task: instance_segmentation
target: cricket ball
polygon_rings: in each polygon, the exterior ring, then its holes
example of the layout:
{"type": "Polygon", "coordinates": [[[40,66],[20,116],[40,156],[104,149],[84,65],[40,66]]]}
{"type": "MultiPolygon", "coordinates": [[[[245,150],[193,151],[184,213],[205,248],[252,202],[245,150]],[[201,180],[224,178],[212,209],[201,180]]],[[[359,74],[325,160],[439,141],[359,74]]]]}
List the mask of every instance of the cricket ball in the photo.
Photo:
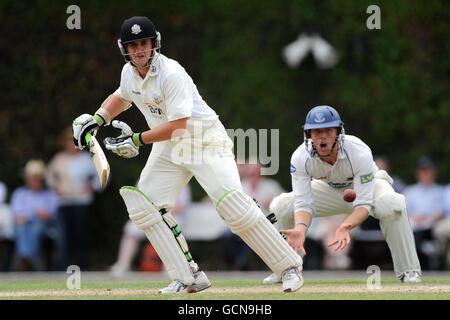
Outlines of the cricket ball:
{"type": "Polygon", "coordinates": [[[354,190],[352,189],[345,189],[343,193],[343,199],[348,202],[353,202],[355,200],[356,196],[356,194],[354,190]]]}

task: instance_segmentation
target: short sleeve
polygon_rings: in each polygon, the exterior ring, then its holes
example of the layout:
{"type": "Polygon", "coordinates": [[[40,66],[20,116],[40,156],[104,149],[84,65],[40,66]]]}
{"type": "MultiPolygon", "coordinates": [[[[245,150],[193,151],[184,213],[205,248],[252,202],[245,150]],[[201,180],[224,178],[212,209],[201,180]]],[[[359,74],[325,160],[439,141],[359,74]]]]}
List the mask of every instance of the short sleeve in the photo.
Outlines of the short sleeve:
{"type": "Polygon", "coordinates": [[[188,76],[176,73],[171,75],[164,81],[163,85],[165,102],[168,121],[172,121],[184,118],[191,117],[193,108],[192,85],[190,78],[188,76]]]}
{"type": "Polygon", "coordinates": [[[131,89],[129,84],[131,79],[132,74],[132,70],[128,68],[127,69],[127,65],[125,65],[122,71],[121,76],[120,85],[119,87],[113,94],[120,98],[125,105],[126,109],[127,109],[131,106],[132,100],[132,99],[129,93],[131,89]]]}
{"type": "Polygon", "coordinates": [[[374,175],[373,158],[371,152],[366,152],[359,154],[360,157],[357,161],[357,165],[355,169],[354,182],[354,190],[357,196],[353,204],[354,208],[362,207],[366,208],[370,212],[371,208],[373,205],[374,179],[374,175]]]}

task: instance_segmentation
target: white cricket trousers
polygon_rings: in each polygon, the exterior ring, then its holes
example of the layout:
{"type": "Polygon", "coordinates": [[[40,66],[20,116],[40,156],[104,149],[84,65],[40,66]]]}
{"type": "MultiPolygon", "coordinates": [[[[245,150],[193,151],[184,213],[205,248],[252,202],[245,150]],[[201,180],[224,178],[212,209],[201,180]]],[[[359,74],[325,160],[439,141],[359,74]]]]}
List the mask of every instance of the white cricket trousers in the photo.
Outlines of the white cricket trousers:
{"type": "Polygon", "coordinates": [[[143,191],[158,209],[163,208],[171,210],[185,185],[194,176],[215,205],[220,197],[230,190],[235,189],[242,189],[241,182],[232,150],[233,144],[221,122],[217,120],[211,127],[196,136],[176,141],[166,141],[154,143],[151,153],[139,179],[138,188],[143,191]]]}
{"type": "MultiPolygon", "coordinates": [[[[394,269],[396,276],[399,277],[406,271],[417,271],[421,273],[421,269],[415,245],[414,237],[408,216],[406,214],[402,214],[399,219],[395,220],[389,219],[380,219],[379,221],[381,230],[389,247],[392,256],[394,269]]],[[[352,204],[342,200],[344,188],[340,189],[330,187],[327,183],[319,180],[312,180],[311,184],[314,197],[315,217],[321,217],[342,214],[350,214],[354,210],[352,204]]],[[[374,195],[381,194],[387,191],[391,192],[395,192],[390,184],[385,179],[375,178],[374,195]]],[[[292,221],[292,217],[280,217],[278,228],[293,228],[292,221]]],[[[369,214],[378,219],[372,210],[369,214]]]]}

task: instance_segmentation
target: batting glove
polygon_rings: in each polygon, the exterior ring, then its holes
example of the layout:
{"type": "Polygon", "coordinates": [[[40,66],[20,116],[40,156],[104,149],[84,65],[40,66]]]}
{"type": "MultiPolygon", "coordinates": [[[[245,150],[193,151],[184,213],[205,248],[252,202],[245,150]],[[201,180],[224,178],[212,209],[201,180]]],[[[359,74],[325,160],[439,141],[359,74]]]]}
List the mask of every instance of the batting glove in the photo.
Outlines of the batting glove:
{"type": "Polygon", "coordinates": [[[116,138],[108,137],[104,139],[105,148],[122,157],[127,158],[131,158],[136,157],[139,153],[139,147],[144,144],[141,138],[141,133],[134,133],[131,129],[126,123],[122,121],[114,120],[111,125],[116,128],[121,130],[121,135],[116,138]]]}
{"type": "Polygon", "coordinates": [[[73,121],[72,128],[73,136],[75,147],[81,150],[84,149],[88,142],[86,138],[89,133],[93,136],[95,136],[99,128],[104,125],[105,121],[102,117],[96,114],[94,116],[87,114],[83,114],[78,117],[73,121]]]}

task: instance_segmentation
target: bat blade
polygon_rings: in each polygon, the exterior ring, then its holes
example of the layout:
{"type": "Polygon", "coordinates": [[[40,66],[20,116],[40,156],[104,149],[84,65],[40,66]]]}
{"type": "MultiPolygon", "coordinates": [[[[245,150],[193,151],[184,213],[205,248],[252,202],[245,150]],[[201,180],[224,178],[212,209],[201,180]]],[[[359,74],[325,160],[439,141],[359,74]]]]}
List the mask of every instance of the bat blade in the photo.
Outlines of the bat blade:
{"type": "Polygon", "coordinates": [[[106,187],[109,178],[110,172],[110,167],[105,155],[102,149],[100,144],[94,136],[88,134],[87,138],[91,157],[92,159],[101,183],[102,188],[106,187]]]}

